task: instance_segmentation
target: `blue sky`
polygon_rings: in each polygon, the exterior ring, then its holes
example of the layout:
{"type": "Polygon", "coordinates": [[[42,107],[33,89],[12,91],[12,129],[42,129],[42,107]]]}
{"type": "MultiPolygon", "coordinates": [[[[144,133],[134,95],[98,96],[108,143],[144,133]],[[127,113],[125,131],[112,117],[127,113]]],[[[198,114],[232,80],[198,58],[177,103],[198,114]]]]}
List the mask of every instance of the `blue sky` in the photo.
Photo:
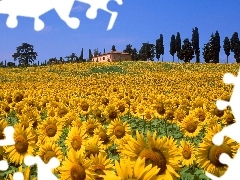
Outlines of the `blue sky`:
{"type": "MultiPolygon", "coordinates": [[[[198,27],[200,39],[200,50],[202,55],[202,49],[209,40],[212,33],[219,31],[221,40],[221,46],[223,46],[223,40],[227,35],[230,39],[234,32],[240,33],[240,0],[201,0],[199,1],[193,0],[123,0],[123,5],[119,6],[115,1],[110,1],[108,7],[110,10],[118,12],[118,16],[112,30],[107,31],[108,23],[110,19],[110,14],[99,9],[97,19],[91,20],[86,17],[86,11],[90,6],[75,0],[70,16],[79,18],[81,23],[78,29],[72,29],[65,24],[58,16],[55,10],[52,10],[39,17],[45,22],[45,27],[42,31],[38,32],[34,30],[34,23],[33,18],[18,17],[18,24],[17,28],[11,29],[6,26],[6,22],[8,15],[4,14],[0,14],[0,27],[1,31],[0,50],[0,61],[6,60],[13,62],[12,54],[16,52],[16,47],[25,42],[34,45],[34,50],[39,53],[37,59],[41,62],[53,57],[64,57],[75,52],[79,57],[82,47],[84,50],[84,58],[88,58],[88,49],[92,50],[97,49],[102,53],[104,48],[109,52],[113,44],[118,51],[123,51],[128,43],[139,50],[144,42],[155,43],[160,34],[163,34],[165,50],[164,61],[172,61],[172,57],[169,52],[171,35],[180,32],[182,41],[186,38],[191,39],[192,33],[192,28],[198,27]]],[[[226,62],[226,57],[223,48],[221,48],[220,57],[220,62],[226,62]]],[[[232,52],[229,58],[229,62],[235,62],[232,52]]],[[[201,54],[200,61],[205,62],[201,54]]],[[[178,59],[175,54],[175,61],[178,59]]]]}

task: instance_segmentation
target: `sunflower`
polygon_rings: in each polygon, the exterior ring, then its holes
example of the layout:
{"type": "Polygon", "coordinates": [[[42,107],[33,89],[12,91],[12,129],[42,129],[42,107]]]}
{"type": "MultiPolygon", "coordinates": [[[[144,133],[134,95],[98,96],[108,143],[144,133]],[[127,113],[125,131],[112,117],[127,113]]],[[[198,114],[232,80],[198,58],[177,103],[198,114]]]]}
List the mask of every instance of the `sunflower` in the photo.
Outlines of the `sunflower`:
{"type": "Polygon", "coordinates": [[[137,117],[137,103],[132,103],[130,107],[130,111],[131,115],[134,115],[132,116],[137,117]]]}
{"type": "Polygon", "coordinates": [[[67,155],[67,158],[63,161],[61,166],[59,168],[60,176],[60,180],[73,180],[77,179],[82,180],[92,180],[93,173],[91,170],[91,162],[88,158],[87,160],[86,157],[83,151],[81,150],[80,150],[76,152],[74,151],[69,151],[67,155]]]}
{"type": "Polygon", "coordinates": [[[13,94],[12,98],[15,103],[17,103],[23,100],[24,96],[25,95],[21,92],[17,90],[18,91],[14,91],[13,94]]]}
{"type": "Polygon", "coordinates": [[[174,123],[178,124],[182,124],[181,123],[186,116],[186,111],[185,111],[182,109],[179,108],[175,110],[177,111],[174,112],[174,119],[173,117],[174,123]]]}
{"type": "Polygon", "coordinates": [[[62,105],[61,106],[57,108],[57,111],[56,115],[61,118],[63,118],[69,111],[69,110],[66,106],[62,105]]]}
{"type": "MultiPolygon", "coordinates": [[[[64,157],[62,151],[60,147],[58,147],[56,143],[52,141],[47,141],[43,144],[41,144],[39,151],[37,154],[39,155],[45,164],[47,164],[52,157],[56,157],[60,162],[62,161],[64,157]]],[[[53,170],[53,172],[57,173],[57,168],[53,170]]]]}
{"type": "Polygon", "coordinates": [[[11,108],[10,105],[3,101],[1,101],[0,104],[0,113],[1,113],[3,117],[7,117],[10,112],[11,112],[11,108]]]}
{"type": "Polygon", "coordinates": [[[65,127],[70,127],[68,126],[72,125],[73,121],[78,122],[79,122],[80,127],[82,124],[82,122],[78,115],[75,111],[70,111],[62,118],[62,122],[63,122],[65,127]]]}
{"type": "Polygon", "coordinates": [[[104,170],[105,175],[102,175],[100,176],[104,178],[104,180],[118,180],[116,179],[123,180],[135,179],[140,180],[156,180],[160,177],[157,175],[160,169],[155,166],[153,168],[151,164],[150,164],[146,166],[145,163],[146,162],[145,158],[138,158],[132,167],[132,162],[131,162],[129,157],[127,160],[127,161],[122,159],[120,159],[120,164],[116,159],[115,162],[115,166],[117,174],[117,175],[112,171],[110,171],[104,170]]]}
{"type": "Polygon", "coordinates": [[[234,123],[235,123],[235,119],[234,116],[230,110],[226,110],[225,112],[226,112],[222,117],[222,124],[226,125],[230,125],[234,123]]]}
{"type": "Polygon", "coordinates": [[[105,150],[109,148],[111,146],[112,146],[113,143],[110,141],[110,138],[107,134],[107,129],[103,127],[105,126],[100,125],[96,128],[95,127],[94,134],[94,135],[99,137],[102,142],[103,147],[105,150]]]}
{"type": "Polygon", "coordinates": [[[155,118],[154,113],[154,111],[152,109],[148,108],[145,110],[144,120],[148,122],[149,122],[153,119],[155,118]]]}
{"type": "Polygon", "coordinates": [[[129,134],[129,135],[131,134],[131,130],[130,126],[127,122],[123,122],[119,119],[115,119],[117,120],[111,122],[108,126],[107,134],[110,138],[110,141],[115,142],[113,143],[118,144],[120,139],[122,139],[125,135],[129,134]]]}
{"type": "Polygon", "coordinates": [[[180,177],[176,172],[176,170],[179,170],[178,160],[179,156],[179,152],[177,150],[177,145],[175,140],[167,138],[168,137],[164,136],[160,138],[156,138],[157,135],[156,130],[151,137],[150,131],[147,132],[147,143],[146,141],[143,134],[139,134],[138,130],[136,133],[137,140],[133,139],[127,142],[127,143],[123,148],[122,153],[127,157],[129,156],[133,161],[140,157],[141,158],[145,158],[145,162],[148,166],[148,164],[152,164],[153,167],[156,166],[161,170],[158,172],[159,178],[164,179],[175,179],[180,177]]]}
{"type": "Polygon", "coordinates": [[[82,126],[85,130],[86,128],[86,132],[90,138],[91,137],[95,134],[94,133],[95,128],[97,128],[100,124],[97,120],[90,116],[88,120],[84,121],[82,126]]]}
{"type": "Polygon", "coordinates": [[[119,109],[120,115],[120,116],[124,116],[128,111],[127,105],[128,106],[124,100],[119,100],[114,104],[116,104],[118,111],[119,109]]]}
{"type": "Polygon", "coordinates": [[[4,149],[7,154],[8,158],[10,161],[11,162],[17,164],[15,165],[22,164],[23,162],[23,160],[26,155],[33,155],[34,151],[34,149],[36,146],[35,141],[35,137],[33,133],[31,128],[29,127],[25,129],[24,128],[21,124],[16,124],[14,127],[14,138],[15,144],[10,146],[5,146],[4,149]]]}
{"type": "Polygon", "coordinates": [[[44,142],[44,141],[48,140],[57,141],[59,138],[62,132],[62,122],[56,117],[47,117],[45,121],[41,122],[43,123],[39,125],[39,129],[37,130],[39,135],[39,140],[44,142]]]}
{"type": "Polygon", "coordinates": [[[190,115],[191,114],[197,118],[198,118],[199,122],[203,125],[205,125],[207,122],[205,120],[208,115],[207,111],[202,108],[195,108],[195,109],[190,111],[190,115]]]}
{"type": "Polygon", "coordinates": [[[84,116],[90,113],[91,109],[91,107],[90,100],[88,99],[82,98],[79,103],[77,109],[78,107],[78,112],[82,115],[84,116]]]}
{"type": "Polygon", "coordinates": [[[112,104],[108,104],[108,105],[105,109],[104,114],[106,118],[107,122],[110,122],[116,119],[120,116],[120,112],[117,107],[114,103],[110,103],[112,104]]]}
{"type": "Polygon", "coordinates": [[[164,118],[164,115],[166,111],[164,105],[164,103],[162,102],[157,102],[157,103],[153,105],[153,107],[155,111],[155,116],[160,119],[164,118]]]}
{"type": "Polygon", "coordinates": [[[104,123],[106,119],[104,115],[104,109],[101,105],[97,104],[95,104],[92,108],[92,112],[93,114],[97,119],[100,123],[104,123]]]}
{"type": "Polygon", "coordinates": [[[179,151],[181,152],[181,155],[179,160],[183,167],[184,166],[189,166],[193,165],[196,159],[195,155],[196,153],[195,147],[194,146],[191,142],[183,140],[180,143],[179,151]]]}
{"type": "Polygon", "coordinates": [[[93,171],[94,173],[95,171],[94,179],[97,180],[102,180],[103,178],[99,176],[101,175],[105,175],[104,171],[113,171],[114,169],[114,165],[112,164],[112,160],[107,158],[107,154],[102,152],[98,153],[100,154],[93,156],[92,154],[90,157],[91,163],[91,167],[93,171]]]}
{"type": "Polygon", "coordinates": [[[90,138],[86,141],[85,146],[86,155],[89,159],[91,155],[95,155],[100,153],[101,152],[106,152],[104,151],[104,147],[102,143],[102,142],[98,136],[94,136],[90,138]]]}
{"type": "Polygon", "coordinates": [[[137,117],[142,118],[143,118],[144,114],[145,116],[145,111],[146,107],[141,103],[140,102],[137,106],[137,115],[136,113],[137,117]]]}
{"type": "Polygon", "coordinates": [[[199,133],[202,128],[203,127],[199,124],[199,120],[195,117],[193,115],[189,115],[185,117],[180,125],[180,127],[185,136],[192,138],[196,137],[199,133]]]}
{"type": "Polygon", "coordinates": [[[204,138],[203,140],[204,141],[199,144],[198,153],[198,157],[197,162],[201,168],[216,176],[220,177],[221,176],[225,173],[227,169],[227,165],[222,164],[219,160],[220,154],[224,153],[228,154],[233,159],[235,155],[239,147],[239,146],[236,142],[231,139],[227,137],[224,138],[224,141],[222,145],[218,146],[214,144],[213,145],[212,139],[214,135],[222,130],[222,128],[220,124],[218,124],[210,128],[207,129],[207,133],[204,138]]]}
{"type": "Polygon", "coordinates": [[[81,149],[82,148],[84,148],[85,142],[87,139],[87,134],[85,134],[86,130],[78,127],[76,126],[72,126],[74,127],[71,127],[67,137],[65,141],[66,146],[67,144],[67,149],[68,151],[71,150],[77,151],[81,149]]]}

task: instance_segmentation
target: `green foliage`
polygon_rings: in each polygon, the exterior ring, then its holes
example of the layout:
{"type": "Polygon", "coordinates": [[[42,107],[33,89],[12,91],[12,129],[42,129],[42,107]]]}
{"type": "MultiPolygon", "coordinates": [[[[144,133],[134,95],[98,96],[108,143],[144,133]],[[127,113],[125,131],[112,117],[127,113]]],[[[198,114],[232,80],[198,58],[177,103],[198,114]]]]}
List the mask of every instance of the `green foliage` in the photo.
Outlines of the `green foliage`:
{"type": "Polygon", "coordinates": [[[191,39],[193,47],[193,48],[195,52],[196,58],[196,63],[200,63],[200,55],[199,40],[199,36],[198,29],[196,26],[195,29],[192,30],[192,41],[191,39]]]}
{"type": "Polygon", "coordinates": [[[14,59],[14,61],[18,60],[19,62],[19,64],[28,65],[29,63],[30,61],[30,63],[34,62],[34,61],[38,55],[35,51],[34,53],[34,46],[27,43],[22,43],[22,45],[16,48],[17,52],[12,55],[12,56],[14,59]]]}
{"type": "Polygon", "coordinates": [[[114,51],[116,51],[115,45],[113,45],[111,50],[114,51]]]}
{"type": "Polygon", "coordinates": [[[226,55],[227,57],[227,64],[228,62],[228,57],[230,54],[231,49],[231,45],[230,41],[228,37],[225,37],[224,42],[223,40],[224,44],[223,47],[226,55]]]}
{"type": "Polygon", "coordinates": [[[175,35],[173,35],[171,36],[170,47],[170,52],[169,50],[170,53],[173,57],[173,63],[174,61],[174,55],[176,52],[176,44],[175,35]]]}
{"type": "Polygon", "coordinates": [[[235,32],[234,33],[232,36],[231,41],[230,39],[231,45],[231,50],[234,54],[234,58],[235,58],[237,63],[240,63],[240,43],[239,39],[238,34],[239,33],[235,32]]]}
{"type": "Polygon", "coordinates": [[[190,43],[188,38],[187,38],[183,41],[184,45],[183,43],[182,48],[180,51],[179,56],[180,60],[182,60],[186,63],[190,62],[194,57],[194,50],[191,43],[190,43]]]}
{"type": "Polygon", "coordinates": [[[104,66],[100,67],[94,67],[90,69],[89,73],[115,73],[113,72],[117,73],[126,74],[126,70],[118,66],[104,66]]]}
{"type": "Polygon", "coordinates": [[[155,46],[154,44],[144,43],[143,44],[139,52],[139,57],[140,59],[145,61],[149,60],[153,61],[155,54],[155,46]]]}
{"type": "Polygon", "coordinates": [[[178,59],[180,59],[181,55],[180,56],[181,44],[181,39],[180,34],[181,33],[177,32],[176,40],[175,41],[175,46],[177,47],[175,47],[177,54],[178,59]]]}

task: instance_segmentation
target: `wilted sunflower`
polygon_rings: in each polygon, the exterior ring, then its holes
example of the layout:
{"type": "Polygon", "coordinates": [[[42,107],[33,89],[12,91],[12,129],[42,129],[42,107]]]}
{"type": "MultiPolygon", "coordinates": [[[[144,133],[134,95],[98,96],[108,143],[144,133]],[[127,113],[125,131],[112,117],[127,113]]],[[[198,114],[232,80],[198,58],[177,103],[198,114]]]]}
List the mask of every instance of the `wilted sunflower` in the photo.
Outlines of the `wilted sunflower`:
{"type": "Polygon", "coordinates": [[[39,140],[44,142],[44,141],[48,140],[57,141],[62,133],[62,122],[56,117],[47,117],[45,121],[41,122],[43,123],[39,125],[39,129],[37,130],[39,135],[39,140]]]}
{"type": "Polygon", "coordinates": [[[98,153],[100,154],[94,156],[92,155],[90,156],[91,164],[92,171],[95,172],[94,177],[95,180],[102,180],[103,178],[98,175],[105,175],[104,171],[113,171],[114,169],[114,165],[112,164],[112,160],[108,158],[107,159],[107,154],[102,152],[98,153]]]}
{"type": "Polygon", "coordinates": [[[132,179],[141,180],[156,180],[159,178],[158,175],[157,175],[160,169],[155,166],[153,168],[152,164],[149,164],[145,165],[146,161],[145,158],[138,158],[134,164],[129,160],[131,159],[129,157],[126,162],[126,160],[120,159],[120,164],[116,159],[115,162],[115,166],[117,174],[117,176],[114,171],[110,171],[104,170],[105,174],[100,176],[104,178],[104,180],[128,180],[132,179]],[[132,163],[133,164],[133,168],[132,165],[132,163]]]}
{"type": "Polygon", "coordinates": [[[195,154],[196,154],[195,150],[196,151],[194,146],[193,143],[189,142],[190,141],[181,140],[179,150],[181,153],[180,158],[179,160],[183,167],[184,166],[189,166],[193,165],[196,159],[195,154]]]}
{"type": "Polygon", "coordinates": [[[33,155],[34,151],[34,149],[36,146],[35,141],[35,137],[33,133],[32,134],[32,130],[30,127],[25,129],[24,128],[21,124],[16,124],[14,127],[14,138],[15,144],[10,146],[5,146],[4,148],[10,162],[17,164],[15,165],[22,164],[23,162],[23,160],[26,155],[33,155]]]}
{"type": "Polygon", "coordinates": [[[228,137],[224,138],[224,141],[222,145],[218,146],[214,144],[213,144],[212,140],[213,136],[222,130],[221,124],[217,124],[211,128],[208,128],[207,133],[203,139],[203,140],[204,141],[199,144],[198,153],[197,163],[198,163],[200,167],[212,174],[219,177],[223,175],[226,171],[227,169],[227,165],[222,164],[219,160],[220,154],[224,153],[228,154],[233,159],[235,155],[239,147],[239,146],[236,142],[229,138],[228,137]]]}
{"type": "Polygon", "coordinates": [[[60,180],[92,180],[92,176],[94,175],[91,170],[91,162],[88,158],[87,160],[86,157],[83,151],[81,150],[80,150],[76,152],[74,151],[69,151],[67,155],[67,158],[63,161],[61,166],[59,168],[60,176],[60,180]]]}
{"type": "Polygon", "coordinates": [[[91,137],[95,134],[94,133],[95,128],[97,128],[100,124],[97,120],[92,117],[88,117],[90,118],[82,123],[84,124],[82,126],[85,130],[86,128],[86,132],[90,138],[91,137]]]}
{"type": "Polygon", "coordinates": [[[83,147],[85,147],[85,142],[87,138],[87,134],[85,134],[85,129],[80,128],[76,126],[72,126],[74,127],[71,127],[67,137],[65,141],[66,146],[67,144],[67,149],[68,151],[72,150],[77,151],[81,149],[83,147]]]}
{"type": "Polygon", "coordinates": [[[136,135],[137,139],[136,140],[132,138],[123,148],[122,153],[127,157],[129,156],[133,161],[138,159],[138,157],[143,158],[145,158],[145,161],[146,165],[152,164],[153,167],[156,166],[161,170],[158,172],[159,178],[166,179],[173,179],[177,178],[181,177],[175,172],[180,169],[179,168],[178,161],[179,156],[179,152],[177,150],[177,145],[175,140],[171,139],[169,139],[165,136],[160,138],[156,138],[157,134],[155,131],[152,137],[149,130],[147,133],[147,143],[146,141],[143,134],[139,134],[137,130],[136,135]]]}
{"type": "Polygon", "coordinates": [[[113,144],[110,140],[110,138],[107,134],[107,129],[103,127],[105,126],[100,125],[96,128],[95,127],[94,134],[94,135],[99,137],[102,142],[103,148],[106,150],[107,149],[113,144]]]}
{"type": "Polygon", "coordinates": [[[180,125],[180,127],[185,136],[192,138],[196,137],[199,133],[202,128],[203,127],[199,124],[199,120],[195,117],[194,116],[189,114],[190,115],[186,116],[180,125]]]}
{"type": "Polygon", "coordinates": [[[119,119],[115,119],[117,120],[113,121],[108,125],[107,134],[110,138],[110,141],[115,142],[113,143],[118,144],[120,139],[122,139],[125,135],[129,134],[129,135],[131,134],[131,130],[130,126],[127,122],[123,122],[119,119]]]}

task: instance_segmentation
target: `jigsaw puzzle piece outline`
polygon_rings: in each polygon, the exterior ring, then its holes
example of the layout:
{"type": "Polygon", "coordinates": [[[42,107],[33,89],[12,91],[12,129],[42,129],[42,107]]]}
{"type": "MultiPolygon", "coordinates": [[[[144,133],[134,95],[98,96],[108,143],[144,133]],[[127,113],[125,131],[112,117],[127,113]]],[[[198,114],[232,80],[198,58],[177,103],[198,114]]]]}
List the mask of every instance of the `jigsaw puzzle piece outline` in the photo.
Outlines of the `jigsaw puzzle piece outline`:
{"type": "Polygon", "coordinates": [[[9,15],[6,21],[6,25],[10,28],[16,28],[18,24],[17,16],[18,18],[18,16],[34,18],[34,29],[37,31],[41,31],[45,26],[44,22],[39,18],[42,15],[48,12],[49,11],[54,9],[62,20],[70,27],[74,29],[78,28],[80,24],[80,20],[78,18],[74,17],[69,17],[69,16],[71,12],[74,1],[75,0],[51,0],[53,1],[41,0],[4,0],[0,1],[0,14],[7,14],[9,15]]]}
{"type": "MultiPolygon", "coordinates": [[[[111,19],[110,17],[109,23],[107,29],[107,30],[111,30],[112,29],[118,15],[118,12],[112,11],[109,10],[107,6],[110,1],[111,0],[76,0],[76,1],[90,5],[90,7],[87,11],[86,14],[87,18],[91,19],[95,19],[97,16],[97,11],[100,9],[107,12],[111,14],[111,19]]],[[[119,4],[117,5],[122,5],[123,3],[123,1],[121,0],[113,0],[119,4]]]]}
{"type": "Polygon", "coordinates": [[[60,161],[56,158],[55,157],[51,158],[47,164],[44,163],[40,157],[41,156],[35,156],[27,155],[24,159],[24,163],[28,166],[35,165],[33,164],[37,164],[37,176],[39,180],[45,180],[46,176],[49,179],[54,180],[58,180],[56,176],[52,173],[52,169],[56,168],[60,165],[60,161]]]}

